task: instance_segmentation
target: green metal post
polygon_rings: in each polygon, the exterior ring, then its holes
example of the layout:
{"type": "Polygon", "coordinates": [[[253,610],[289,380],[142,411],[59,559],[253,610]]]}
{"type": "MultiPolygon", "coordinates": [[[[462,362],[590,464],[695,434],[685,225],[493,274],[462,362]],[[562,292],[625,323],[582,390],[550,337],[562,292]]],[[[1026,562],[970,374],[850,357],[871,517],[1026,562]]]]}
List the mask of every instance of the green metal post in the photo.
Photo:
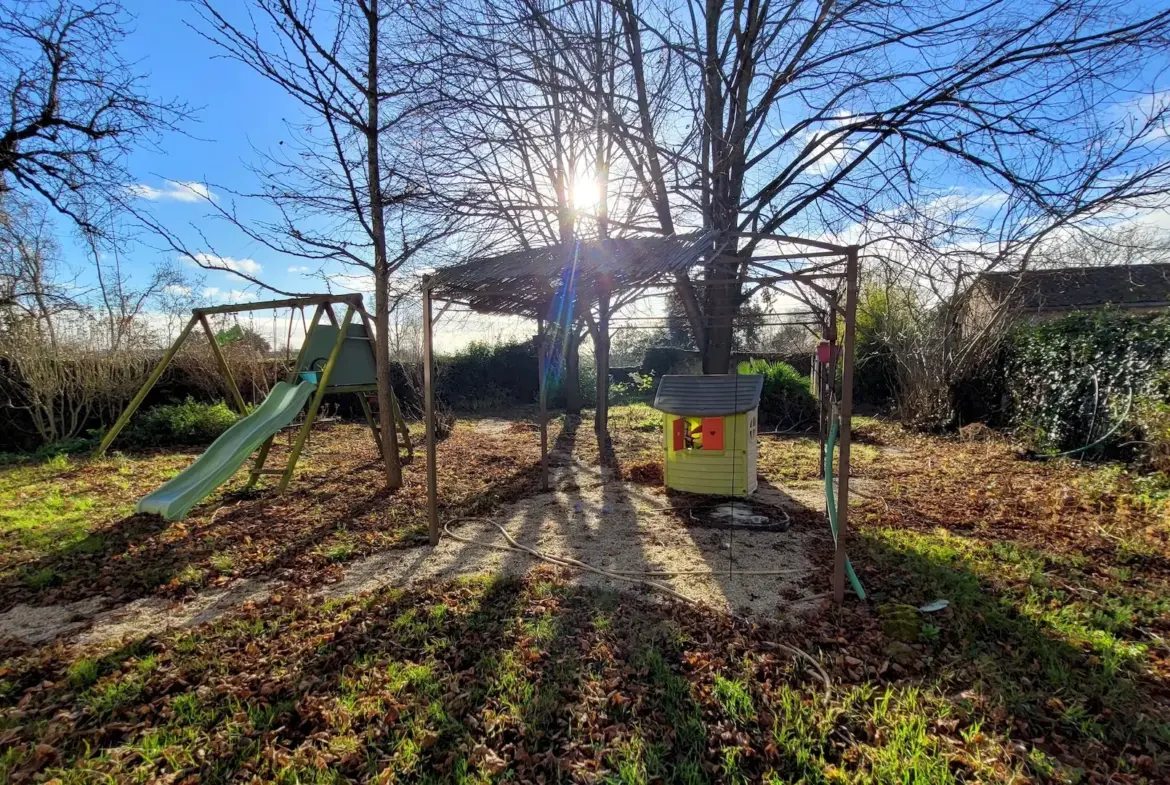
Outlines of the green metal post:
{"type": "Polygon", "coordinates": [[[292,478],[293,471],[310,433],[314,419],[326,392],[329,380],[343,346],[355,309],[351,304],[347,309],[330,355],[318,381],[318,386],[306,412],[305,421],[300,430],[291,452],[287,466],[278,487],[278,493],[284,492],[292,478]]]}
{"type": "Polygon", "coordinates": [[[221,372],[227,380],[227,384],[237,409],[242,417],[247,415],[247,408],[218,342],[206,316],[200,314],[198,318],[208,338],[214,356],[221,372]]]}
{"type": "Polygon", "coordinates": [[[153,370],[150,375],[119,417],[103,438],[97,449],[93,452],[93,458],[102,456],[129,420],[158,380],[191,331],[198,320],[198,315],[193,315],[180,334],[153,370]]]}

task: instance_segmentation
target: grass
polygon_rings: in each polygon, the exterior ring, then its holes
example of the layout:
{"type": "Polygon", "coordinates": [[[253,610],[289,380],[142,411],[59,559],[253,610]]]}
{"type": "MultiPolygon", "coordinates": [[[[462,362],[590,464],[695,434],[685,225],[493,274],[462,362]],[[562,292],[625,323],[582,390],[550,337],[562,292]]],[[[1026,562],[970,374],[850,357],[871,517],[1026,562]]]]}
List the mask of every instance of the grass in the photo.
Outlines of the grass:
{"type": "MultiPolygon", "coordinates": [[[[425,782],[491,782],[507,773],[515,781],[591,778],[617,783],[812,782],[958,782],[965,776],[990,776],[994,770],[956,761],[947,736],[951,711],[941,691],[847,687],[824,707],[822,687],[789,659],[765,653],[761,632],[697,610],[678,608],[666,620],[657,606],[627,599],[617,604],[599,592],[564,585],[562,576],[541,569],[523,581],[462,581],[332,603],[251,609],[192,631],[165,636],[133,652],[70,663],[60,649],[8,663],[9,677],[20,684],[45,683],[18,707],[12,697],[0,701],[0,720],[11,741],[0,770],[8,780],[139,781],[197,774],[202,782],[225,782],[244,776],[266,782],[373,781],[392,772],[398,780],[425,782]],[[599,630],[593,619],[606,606],[610,623],[599,630]],[[52,720],[53,754],[40,746],[52,720]]],[[[999,757],[1003,741],[986,734],[972,747],[999,757]]],[[[970,729],[974,720],[963,716],[957,723],[970,729]]]]}
{"type": "MultiPolygon", "coordinates": [[[[538,569],[523,581],[471,579],[322,603],[291,589],[283,604],[244,608],[211,624],[109,653],[49,647],[18,653],[0,666],[0,782],[165,780],[307,782],[400,780],[413,782],[590,781],[621,783],[890,783],[1161,782],[1170,774],[1170,523],[1165,480],[1112,468],[1020,461],[1007,444],[917,436],[878,421],[859,422],[854,467],[859,478],[850,554],[872,599],[801,619],[789,628],[747,627],[711,613],[565,585],[564,576],[538,569]],[[797,645],[820,660],[834,681],[828,700],[818,679],[774,644],[797,645]],[[940,598],[949,606],[928,615],[917,607],[940,598]]],[[[86,596],[98,579],[127,589],[124,598],[287,568],[304,587],[344,562],[414,537],[424,513],[417,463],[408,468],[408,487],[393,497],[353,491],[377,482],[367,433],[347,426],[321,432],[275,523],[263,493],[197,509],[191,520],[166,526],[125,515],[125,504],[190,456],[159,454],[91,463],[75,458],[0,467],[0,496],[28,522],[44,514],[43,532],[37,523],[0,528],[0,541],[24,550],[0,553],[5,601],[86,596]]],[[[443,515],[486,510],[535,489],[533,439],[482,439],[460,428],[442,447],[460,456],[443,478],[443,515]]],[[[815,440],[768,437],[761,443],[761,474],[777,484],[818,484],[815,440]]],[[[644,405],[613,407],[618,461],[652,461],[661,443],[660,416],[644,405]]],[[[596,445],[579,435],[574,449],[581,461],[594,461],[596,445]]]]}
{"type": "MultiPolygon", "coordinates": [[[[266,492],[241,493],[246,467],[181,523],[168,524],[154,517],[133,515],[134,503],[188,465],[198,451],[157,452],[114,456],[96,461],[62,455],[0,465],[0,612],[17,604],[80,600],[100,593],[123,601],[158,593],[176,596],[231,577],[252,577],[290,568],[309,583],[314,573],[387,547],[423,540],[427,532],[421,459],[405,466],[406,488],[389,498],[384,494],[372,439],[367,429],[356,425],[340,425],[316,430],[278,517],[270,516],[271,495],[266,492]]],[[[460,456],[459,461],[445,461],[443,514],[483,514],[536,488],[539,446],[526,439],[499,440],[488,453],[471,427],[462,426],[439,445],[440,460],[449,453],[460,456]]]]}

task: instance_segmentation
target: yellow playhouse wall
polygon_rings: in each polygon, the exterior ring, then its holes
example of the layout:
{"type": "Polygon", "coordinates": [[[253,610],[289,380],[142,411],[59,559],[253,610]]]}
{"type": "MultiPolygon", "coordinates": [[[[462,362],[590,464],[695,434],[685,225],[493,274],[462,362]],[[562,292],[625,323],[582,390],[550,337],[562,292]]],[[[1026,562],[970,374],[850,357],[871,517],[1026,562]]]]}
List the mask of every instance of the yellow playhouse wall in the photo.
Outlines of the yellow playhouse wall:
{"type": "Polygon", "coordinates": [[[683,417],[664,413],[664,476],[666,486],[678,490],[703,494],[745,496],[756,490],[756,446],[753,439],[749,439],[749,420],[754,420],[756,413],[752,412],[724,417],[724,450],[682,450],[676,452],[673,448],[673,422],[683,417]]]}

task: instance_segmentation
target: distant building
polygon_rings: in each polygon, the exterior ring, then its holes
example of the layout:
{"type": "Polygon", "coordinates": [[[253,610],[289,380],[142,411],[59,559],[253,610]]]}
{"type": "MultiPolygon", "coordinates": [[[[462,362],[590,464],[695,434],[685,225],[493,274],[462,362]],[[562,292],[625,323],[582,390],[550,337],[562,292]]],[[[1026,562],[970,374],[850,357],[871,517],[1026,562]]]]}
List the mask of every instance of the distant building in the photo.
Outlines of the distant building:
{"type": "Polygon", "coordinates": [[[962,320],[964,329],[978,329],[1007,305],[1011,320],[1027,319],[1033,321],[1056,319],[1073,313],[1094,310],[1108,306],[1136,313],[1153,313],[1170,309],[1170,264],[1144,264],[1140,265],[1041,269],[1018,272],[993,272],[980,274],[968,292],[962,320]]]}

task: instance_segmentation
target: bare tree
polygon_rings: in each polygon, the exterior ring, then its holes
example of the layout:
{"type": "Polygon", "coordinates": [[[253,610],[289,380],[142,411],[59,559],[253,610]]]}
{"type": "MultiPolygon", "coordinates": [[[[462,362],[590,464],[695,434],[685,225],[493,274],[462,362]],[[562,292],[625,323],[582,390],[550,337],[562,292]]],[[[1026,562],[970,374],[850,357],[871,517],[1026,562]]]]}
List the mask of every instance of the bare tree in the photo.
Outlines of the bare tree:
{"type": "MultiPolygon", "coordinates": [[[[569,268],[577,242],[589,243],[636,230],[632,223],[641,210],[628,173],[611,167],[619,149],[599,96],[612,92],[617,74],[616,15],[612,6],[598,0],[560,4],[531,0],[485,3],[474,1],[441,5],[418,23],[443,58],[445,107],[441,120],[444,141],[430,156],[452,198],[448,206],[464,215],[479,239],[478,249],[507,250],[560,244],[569,268]],[[576,92],[583,85],[594,93],[591,104],[582,102],[576,92]]],[[[567,410],[579,413],[579,347],[586,331],[592,336],[598,368],[598,396],[603,396],[609,337],[604,322],[638,293],[598,290],[574,277],[572,292],[566,284],[558,302],[574,298],[573,319],[561,315],[550,327],[549,341],[564,361],[567,410]]]]}
{"type": "Polygon", "coordinates": [[[53,237],[52,224],[42,206],[8,197],[0,207],[0,300],[6,313],[5,323],[10,330],[18,323],[29,319],[53,349],[58,345],[55,321],[60,314],[82,310],[80,299],[84,294],[76,288],[74,277],[65,278],[59,248],[53,237]]]}
{"type": "MultiPolygon", "coordinates": [[[[786,0],[776,3],[713,1],[657,4],[635,0],[607,0],[618,21],[616,38],[597,36],[618,46],[610,89],[602,91],[570,68],[557,70],[583,112],[602,116],[637,190],[629,198],[644,208],[631,223],[670,235],[698,226],[719,231],[729,244],[694,275],[678,275],[676,289],[709,372],[728,371],[737,314],[749,297],[747,260],[779,233],[848,236],[874,218],[963,184],[1011,196],[1009,235],[1020,241],[1122,205],[1146,206],[1166,192],[1164,106],[1148,97],[1154,86],[1147,67],[1166,45],[1170,14],[1115,0],[1047,0],[1033,3],[981,0],[942,4],[786,0]]],[[[566,45],[592,33],[569,14],[526,2],[524,12],[566,45]]],[[[504,46],[521,47],[500,35],[504,46]]]]}
{"type": "Polygon", "coordinates": [[[425,82],[440,75],[415,58],[426,55],[402,35],[410,27],[400,22],[411,9],[379,0],[339,0],[322,4],[311,0],[252,0],[242,19],[213,0],[193,0],[200,19],[197,32],[283,90],[302,107],[304,118],[289,124],[290,140],[255,168],[263,187],[256,193],[244,195],[262,199],[275,209],[277,220],[258,224],[242,222],[230,208],[208,201],[225,217],[265,247],[308,261],[321,269],[336,261],[373,278],[377,343],[377,381],[388,485],[401,486],[396,433],[392,416],[388,318],[398,299],[391,285],[393,274],[453,232],[449,218],[421,211],[429,190],[418,159],[425,128],[418,122],[427,108],[425,82]]]}
{"type": "Polygon", "coordinates": [[[87,206],[124,199],[132,182],[125,168],[126,154],[133,148],[155,142],[158,132],[177,129],[190,115],[185,105],[159,101],[146,94],[142,75],[119,56],[119,45],[127,34],[127,13],[117,0],[92,0],[88,3],[71,0],[16,0],[0,5],[0,88],[3,92],[4,117],[0,121],[0,193],[16,189],[37,195],[88,233],[99,230],[87,217],[87,206]]]}

